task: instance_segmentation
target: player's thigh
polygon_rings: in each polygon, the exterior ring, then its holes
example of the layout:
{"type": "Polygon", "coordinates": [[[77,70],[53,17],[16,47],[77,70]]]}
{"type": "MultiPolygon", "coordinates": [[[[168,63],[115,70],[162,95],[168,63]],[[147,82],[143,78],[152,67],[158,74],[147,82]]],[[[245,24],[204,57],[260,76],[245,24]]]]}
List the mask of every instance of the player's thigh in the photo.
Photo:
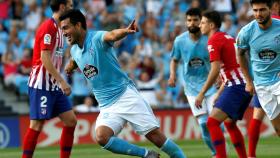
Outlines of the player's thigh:
{"type": "Polygon", "coordinates": [[[279,87],[276,87],[273,85],[270,86],[255,86],[256,91],[258,95],[258,98],[263,110],[264,110],[268,118],[271,120],[275,119],[280,113],[280,94],[278,94],[280,91],[280,84],[279,87]]]}
{"type": "Polygon", "coordinates": [[[197,116],[209,113],[206,111],[208,111],[207,108],[207,101],[204,99],[202,102],[201,108],[197,108],[195,105],[196,96],[186,96],[188,100],[191,110],[194,116],[197,116]]]}
{"type": "Polygon", "coordinates": [[[265,115],[265,114],[264,110],[260,107],[254,107],[253,114],[253,118],[258,120],[262,121],[265,115]]]}
{"type": "MultiPolygon", "coordinates": [[[[52,93],[53,97],[55,98],[53,112],[52,117],[55,117],[60,115],[61,114],[72,110],[72,105],[69,99],[66,95],[64,95],[62,91],[55,91],[53,92],[52,93]]],[[[73,119],[74,119],[73,116],[74,118],[73,114],[75,114],[71,112],[66,114],[70,114],[69,119],[73,119]],[[70,117],[71,115],[72,117],[70,117]]],[[[64,114],[64,116],[63,115],[65,121],[66,120],[68,119],[64,114]]]]}
{"type": "Polygon", "coordinates": [[[219,109],[228,115],[228,117],[232,118],[234,120],[238,120],[242,119],[246,109],[248,107],[252,97],[249,93],[245,91],[245,85],[232,85],[234,86],[226,87],[225,87],[215,104],[214,107],[219,109]]]}
{"type": "Polygon", "coordinates": [[[213,109],[214,105],[215,94],[211,94],[213,95],[206,96],[205,99],[207,111],[208,114],[210,114],[213,109]]]}
{"type": "Polygon", "coordinates": [[[114,135],[115,135],[119,134],[121,130],[122,130],[126,123],[126,119],[125,121],[119,114],[113,113],[114,109],[111,109],[114,107],[109,107],[105,109],[101,109],[99,114],[96,120],[95,131],[99,130],[103,131],[98,127],[102,127],[104,126],[109,128],[113,131],[114,135]]]}
{"type": "Polygon", "coordinates": [[[159,123],[154,114],[151,107],[150,106],[135,88],[128,88],[127,92],[126,93],[123,98],[119,98],[121,99],[116,103],[118,105],[115,107],[118,107],[122,109],[120,115],[120,116],[131,124],[133,128],[138,134],[145,135],[151,131],[157,128],[159,128],[159,123]]]}

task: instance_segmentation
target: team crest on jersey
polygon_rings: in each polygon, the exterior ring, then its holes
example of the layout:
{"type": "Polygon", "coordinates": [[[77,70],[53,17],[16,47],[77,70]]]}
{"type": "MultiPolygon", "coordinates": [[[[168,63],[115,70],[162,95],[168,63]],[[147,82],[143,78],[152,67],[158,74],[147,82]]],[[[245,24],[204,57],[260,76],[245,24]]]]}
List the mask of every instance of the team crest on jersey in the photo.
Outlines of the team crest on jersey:
{"type": "Polygon", "coordinates": [[[276,44],[280,44],[280,35],[279,35],[275,37],[274,40],[276,44]]]}
{"type": "Polygon", "coordinates": [[[47,113],[47,109],[46,108],[42,108],[41,110],[41,114],[44,115],[48,114],[47,113]]]}
{"type": "Polygon", "coordinates": [[[191,67],[196,68],[194,67],[199,67],[204,65],[204,61],[199,58],[194,58],[190,60],[189,65],[191,67]]]}
{"type": "Polygon", "coordinates": [[[277,55],[277,53],[272,50],[264,49],[266,50],[263,50],[258,54],[260,59],[267,61],[271,61],[275,59],[277,55]]]}
{"type": "Polygon", "coordinates": [[[84,69],[83,70],[84,75],[89,79],[98,74],[98,70],[95,66],[91,65],[87,65],[89,64],[85,65],[84,69]]]}
{"type": "Polygon", "coordinates": [[[45,34],[44,37],[44,44],[49,44],[47,45],[51,44],[51,35],[49,34],[45,34]]]}

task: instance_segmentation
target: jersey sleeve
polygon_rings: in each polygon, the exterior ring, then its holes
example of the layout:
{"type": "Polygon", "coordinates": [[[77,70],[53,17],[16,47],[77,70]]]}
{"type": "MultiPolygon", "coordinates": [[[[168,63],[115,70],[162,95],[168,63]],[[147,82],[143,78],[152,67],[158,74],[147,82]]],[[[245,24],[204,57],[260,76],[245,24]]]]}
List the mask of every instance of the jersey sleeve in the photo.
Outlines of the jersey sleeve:
{"type": "Polygon", "coordinates": [[[207,46],[208,50],[210,59],[210,62],[215,61],[220,61],[221,59],[221,54],[222,44],[223,44],[221,40],[217,39],[213,39],[213,38],[209,40],[208,43],[208,48],[207,46]]]}
{"type": "Polygon", "coordinates": [[[237,47],[243,49],[249,49],[249,42],[247,41],[249,41],[248,37],[249,39],[249,35],[248,30],[247,32],[245,28],[244,28],[239,31],[241,32],[239,32],[237,37],[236,40],[237,47]]]}
{"type": "Polygon", "coordinates": [[[96,35],[98,39],[101,39],[101,41],[100,41],[103,46],[107,46],[108,48],[108,46],[112,47],[114,44],[114,42],[105,42],[104,39],[105,34],[109,31],[98,31],[96,35]]]}
{"type": "Polygon", "coordinates": [[[176,60],[180,60],[181,59],[181,55],[179,47],[179,43],[176,39],[175,41],[171,52],[171,56],[170,54],[171,58],[172,58],[176,60]]]}
{"type": "Polygon", "coordinates": [[[54,26],[52,27],[46,28],[48,27],[43,28],[41,36],[42,38],[40,42],[41,51],[42,50],[51,50],[51,52],[54,48],[56,43],[56,35],[57,31],[55,27],[54,26]]]}

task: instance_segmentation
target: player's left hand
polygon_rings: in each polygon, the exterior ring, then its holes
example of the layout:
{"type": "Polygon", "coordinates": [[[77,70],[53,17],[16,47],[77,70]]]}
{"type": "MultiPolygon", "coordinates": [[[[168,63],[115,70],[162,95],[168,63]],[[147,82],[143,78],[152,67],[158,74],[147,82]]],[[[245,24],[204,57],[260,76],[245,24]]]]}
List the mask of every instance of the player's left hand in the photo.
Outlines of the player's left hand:
{"type": "Polygon", "coordinates": [[[127,28],[128,32],[128,34],[133,33],[135,33],[139,31],[139,30],[136,23],[135,18],[129,25],[127,28]]]}
{"type": "Polygon", "coordinates": [[[204,95],[201,93],[200,92],[196,98],[195,102],[195,106],[199,109],[203,108],[202,107],[202,102],[204,98],[204,95]]]}

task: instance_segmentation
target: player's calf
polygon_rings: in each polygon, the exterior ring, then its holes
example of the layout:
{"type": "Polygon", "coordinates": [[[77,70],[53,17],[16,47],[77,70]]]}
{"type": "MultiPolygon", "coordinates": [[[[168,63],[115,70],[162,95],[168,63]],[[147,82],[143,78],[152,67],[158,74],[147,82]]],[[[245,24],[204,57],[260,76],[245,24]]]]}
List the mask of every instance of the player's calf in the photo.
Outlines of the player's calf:
{"type": "Polygon", "coordinates": [[[147,134],[146,133],[146,138],[156,145],[158,147],[172,158],[186,158],[186,157],[180,147],[176,144],[170,139],[166,138],[166,136],[160,132],[159,128],[153,130],[147,134]]]}

